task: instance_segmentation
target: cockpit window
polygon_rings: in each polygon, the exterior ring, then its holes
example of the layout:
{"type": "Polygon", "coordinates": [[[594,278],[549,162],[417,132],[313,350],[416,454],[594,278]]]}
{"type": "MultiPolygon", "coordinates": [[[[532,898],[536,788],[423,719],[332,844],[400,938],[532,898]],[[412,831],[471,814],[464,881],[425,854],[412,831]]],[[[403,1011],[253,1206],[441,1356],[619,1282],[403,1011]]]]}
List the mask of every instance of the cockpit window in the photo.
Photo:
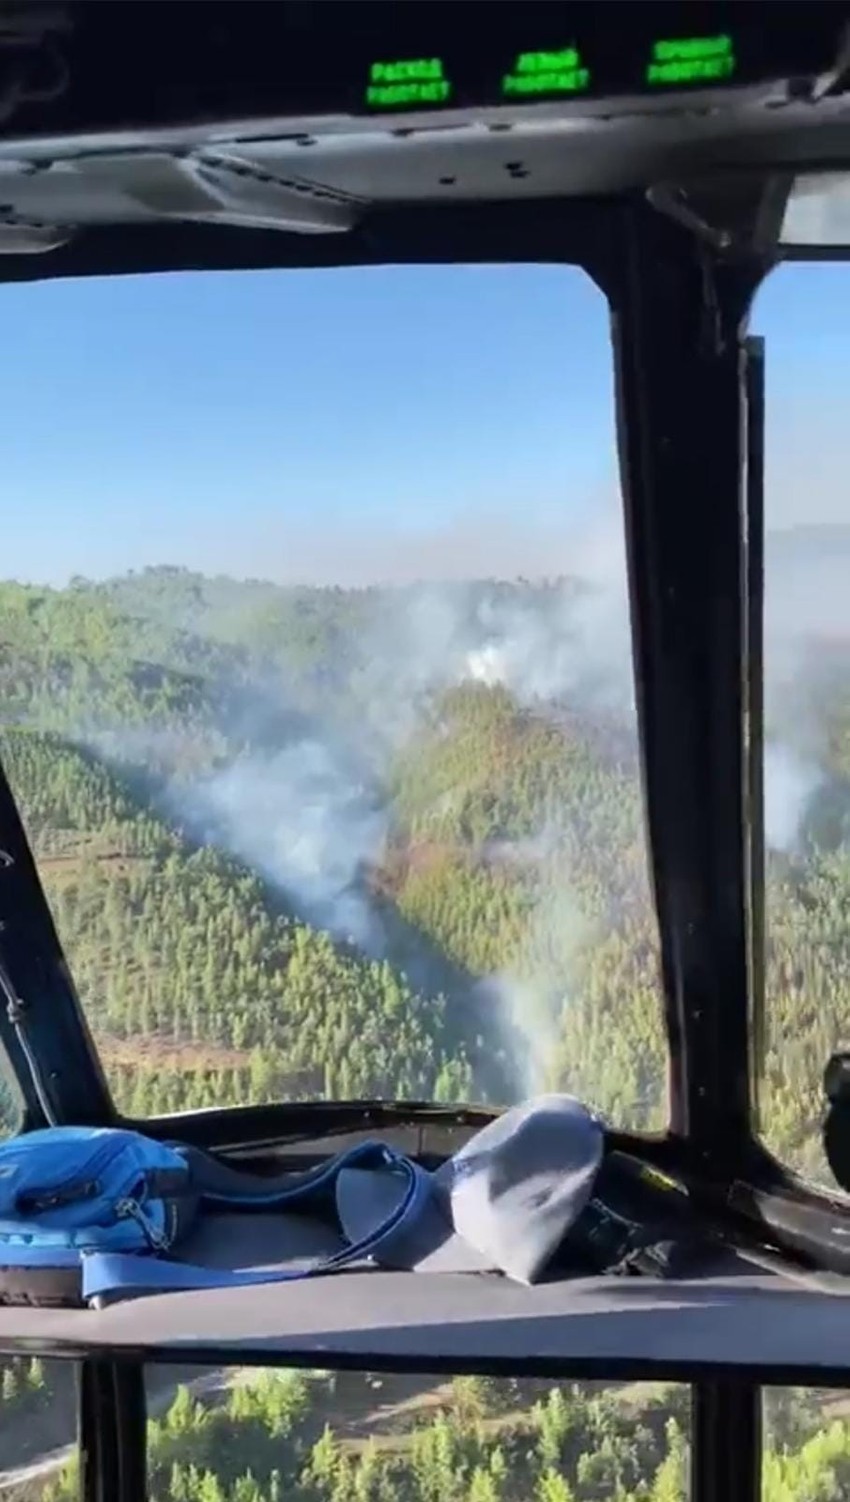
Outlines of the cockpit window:
{"type": "Polygon", "coordinates": [[[846,312],[850,267],[810,263],[783,267],[764,284],[755,309],[754,326],[766,336],[765,632],[765,748],[766,938],[764,1050],[760,1063],[759,1102],[761,1128],[768,1145],[785,1164],[834,1189],[822,1146],[823,1072],[831,1053],[850,1044],[850,591],[850,518],[844,462],[845,434],[844,389],[850,353],[850,323],[846,312]]]}
{"type": "Polygon", "coordinates": [[[659,1129],[666,1121],[667,1064],[639,779],[607,306],[582,273],[539,267],[414,267],[401,269],[148,277],[3,288],[4,337],[18,352],[2,381],[5,486],[16,502],[6,529],[0,605],[2,760],[22,809],[55,920],[118,1106],[133,1115],[290,1098],[394,1097],[505,1102],[549,1085],[572,1089],[625,1126],[659,1129]]]}

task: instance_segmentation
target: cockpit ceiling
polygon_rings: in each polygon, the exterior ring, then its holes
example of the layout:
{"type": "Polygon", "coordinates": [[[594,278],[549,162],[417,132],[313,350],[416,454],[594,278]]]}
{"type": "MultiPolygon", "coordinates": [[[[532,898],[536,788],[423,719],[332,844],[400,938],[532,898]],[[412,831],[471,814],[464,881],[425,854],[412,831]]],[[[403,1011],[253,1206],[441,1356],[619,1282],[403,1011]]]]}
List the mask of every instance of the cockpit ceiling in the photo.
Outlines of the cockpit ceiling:
{"type": "Polygon", "coordinates": [[[850,162],[850,59],[841,4],[772,7],[767,21],[749,5],[499,5],[482,28],[478,5],[354,3],[198,4],[10,5],[0,0],[0,253],[16,258],[73,244],[86,229],[140,225],[225,225],[297,235],[343,236],[375,209],[587,198],[681,184],[727,169],[758,174],[850,162]],[[650,61],[659,48],[676,59],[658,66],[650,61]]]}
{"type": "Polygon", "coordinates": [[[607,194],[686,180],[707,170],[791,168],[816,162],[831,165],[850,159],[850,99],[840,95],[814,103],[783,100],[774,91],[752,90],[723,104],[692,95],[683,103],[634,100],[633,111],[608,114],[598,105],[557,104],[516,109],[507,120],[503,111],[471,111],[450,116],[365,121],[335,117],[247,121],[229,125],[0,142],[0,226],[19,231],[21,251],[29,229],[35,250],[39,228],[48,244],[51,229],[178,220],[227,223],[305,233],[345,232],[374,204],[441,204],[607,194]]]}

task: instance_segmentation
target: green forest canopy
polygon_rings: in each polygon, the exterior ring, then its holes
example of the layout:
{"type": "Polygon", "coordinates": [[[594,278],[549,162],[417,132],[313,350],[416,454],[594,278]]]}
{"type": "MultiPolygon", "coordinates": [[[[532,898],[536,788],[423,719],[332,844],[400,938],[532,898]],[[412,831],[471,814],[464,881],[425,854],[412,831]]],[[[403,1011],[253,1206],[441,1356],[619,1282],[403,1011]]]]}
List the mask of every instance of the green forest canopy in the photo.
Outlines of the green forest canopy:
{"type": "MultiPolygon", "coordinates": [[[[292,589],[161,568],[96,585],[77,579],[66,590],[0,585],[0,751],[21,805],[71,966],[120,1105],[136,1114],[285,1096],[392,1096],[500,1100],[543,1085],[572,1088],[625,1126],[659,1127],[666,1114],[666,1047],[660,1015],[657,939],[650,899],[636,760],[625,728],[569,695],[556,704],[522,702],[510,687],[469,680],[441,683],[418,701],[416,722],[373,772],[388,814],[385,838],[357,883],[380,921],[382,950],[365,953],[315,922],[293,895],[236,852],[197,837],[162,794],[176,776],[190,782],[262,743],[273,748],[308,729],[356,740],[369,679],[363,657],[413,599],[411,591],[292,589]]],[[[821,1172],[817,1130],[822,1062],[846,1031],[850,858],[828,799],[819,806],[818,838],[770,867],[767,1026],[761,1105],[766,1138],[787,1162],[821,1172]]],[[[558,582],[450,586],[446,596],[462,627],[512,609],[556,632],[578,585],[558,582]]],[[[832,671],[829,699],[819,701],[824,763],[840,783],[846,763],[850,679],[832,671]]]]}

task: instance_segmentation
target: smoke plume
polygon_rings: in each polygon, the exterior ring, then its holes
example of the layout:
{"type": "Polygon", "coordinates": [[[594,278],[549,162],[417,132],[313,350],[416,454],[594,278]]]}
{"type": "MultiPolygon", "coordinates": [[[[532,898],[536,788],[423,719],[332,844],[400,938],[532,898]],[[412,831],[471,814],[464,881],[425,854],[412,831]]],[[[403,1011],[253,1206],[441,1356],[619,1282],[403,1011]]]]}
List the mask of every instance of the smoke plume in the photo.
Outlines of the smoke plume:
{"type": "Polygon", "coordinates": [[[850,529],[833,525],[803,525],[768,534],[765,550],[765,759],[765,837],[768,848],[787,855],[801,855],[808,824],[822,794],[835,780],[830,729],[836,705],[840,704],[850,680],[850,529]]]}
{"type": "Polygon", "coordinates": [[[246,754],[225,768],[187,786],[173,783],[167,797],[178,816],[201,838],[231,851],[296,899],[302,916],[374,956],[383,948],[378,920],[359,887],[360,871],[379,854],[386,835],[387,813],[349,763],[327,741],[299,740],[276,751],[246,754]]]}
{"type": "Polygon", "coordinates": [[[772,744],[765,748],[764,781],[765,809],[764,813],[765,837],[768,849],[792,855],[799,847],[805,819],[815,794],[824,780],[824,774],[818,766],[801,758],[786,744],[772,744]]]}

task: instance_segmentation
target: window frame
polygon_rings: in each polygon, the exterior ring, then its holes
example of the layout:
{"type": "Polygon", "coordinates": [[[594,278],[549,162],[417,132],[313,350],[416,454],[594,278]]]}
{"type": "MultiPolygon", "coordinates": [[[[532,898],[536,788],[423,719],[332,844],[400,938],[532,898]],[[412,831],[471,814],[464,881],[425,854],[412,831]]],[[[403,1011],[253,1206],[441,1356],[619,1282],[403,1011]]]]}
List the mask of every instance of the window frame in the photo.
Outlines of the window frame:
{"type": "MultiPolygon", "coordinates": [[[[731,264],[685,226],[666,220],[642,200],[630,199],[542,204],[530,219],[521,204],[492,204],[438,211],[393,208],[379,211],[342,243],[252,237],[198,226],[133,235],[115,229],[88,232],[39,266],[23,257],[0,268],[4,280],[204,267],[540,260],[583,267],[603,290],[611,306],[643,777],[662,951],[671,1076],[672,1127],[663,1139],[639,1139],[647,1156],[685,1171],[708,1202],[726,1203],[736,1182],[770,1188],[765,1156],[752,1135],[744,822],[743,706],[745,553],[741,519],[745,394],[739,330],[770,259],[753,254],[731,264]],[[682,484],[690,486],[691,514],[682,516],[682,484]],[[710,408],[716,424],[708,433],[698,416],[710,408]]],[[[22,1008],[18,1017],[46,1075],[62,1120],[117,1122],[8,785],[0,772],[0,838],[9,857],[0,877],[0,953],[22,1008]]],[[[338,1131],[342,1122],[384,1127],[399,1119],[468,1131],[480,1120],[474,1111],[368,1103],[246,1108],[180,1117],[180,1132],[207,1147],[246,1146],[338,1131]]],[[[756,1502],[756,1480],[750,1461],[760,1446],[752,1385],[708,1374],[694,1389],[698,1420],[693,1447],[693,1502],[756,1502]],[[745,1465],[718,1463],[732,1425],[745,1465]]],[[[27,1098],[27,1126],[42,1115],[12,1021],[2,1013],[0,1032],[27,1098]]],[[[139,1399],[129,1386],[114,1404],[113,1426],[121,1411],[138,1448],[139,1399]]],[[[106,1460],[84,1470],[86,1502],[103,1495],[106,1460]]],[[[105,1407],[86,1391],[84,1434],[107,1422],[105,1407]]],[[[144,1122],[146,1130],[167,1135],[173,1122],[144,1122]]],[[[529,1360],[518,1355],[515,1370],[521,1375],[529,1360]]]]}
{"type": "MultiPolygon", "coordinates": [[[[752,1051],[745,846],[745,773],[742,728],[747,645],[745,614],[746,551],[741,522],[747,396],[741,339],[749,304],[774,259],[754,249],[733,259],[705,237],[644,201],[630,197],[540,202],[532,219],[519,202],[381,208],[347,237],[265,237],[197,225],[155,227],[141,236],[109,228],[87,231],[49,259],[14,257],[0,269],[4,281],[199,268],[531,262],[578,267],[590,275],[611,307],[617,425],[623,492],[645,814],[661,948],[670,1076],[670,1130],[662,1136],[637,1138],[656,1160],[726,1189],[741,1177],[771,1186],[776,1178],[752,1131],[752,1051]],[[691,502],[684,517],[679,497],[687,487],[691,502]],[[700,415],[712,411],[710,433],[700,415]]],[[[0,768],[0,838],[8,855],[0,875],[0,956],[19,1004],[17,1026],[25,1028],[62,1121],[114,1122],[118,1119],[46,902],[13,798],[0,768]]],[[[351,1119],[351,1104],[231,1108],[178,1120],[209,1147],[273,1137],[351,1119]]],[[[25,1127],[44,1119],[7,1006],[0,1013],[0,1034],[26,1097],[25,1127]]],[[[361,1120],[411,1120],[412,1102],[395,1117],[374,1101],[352,1107],[361,1120]]],[[[171,1121],[145,1121],[146,1130],[168,1132],[171,1121]]],[[[440,1119],[457,1122],[459,1112],[447,1109],[440,1119]]],[[[763,194],[776,197],[767,178],[763,194]]]]}

